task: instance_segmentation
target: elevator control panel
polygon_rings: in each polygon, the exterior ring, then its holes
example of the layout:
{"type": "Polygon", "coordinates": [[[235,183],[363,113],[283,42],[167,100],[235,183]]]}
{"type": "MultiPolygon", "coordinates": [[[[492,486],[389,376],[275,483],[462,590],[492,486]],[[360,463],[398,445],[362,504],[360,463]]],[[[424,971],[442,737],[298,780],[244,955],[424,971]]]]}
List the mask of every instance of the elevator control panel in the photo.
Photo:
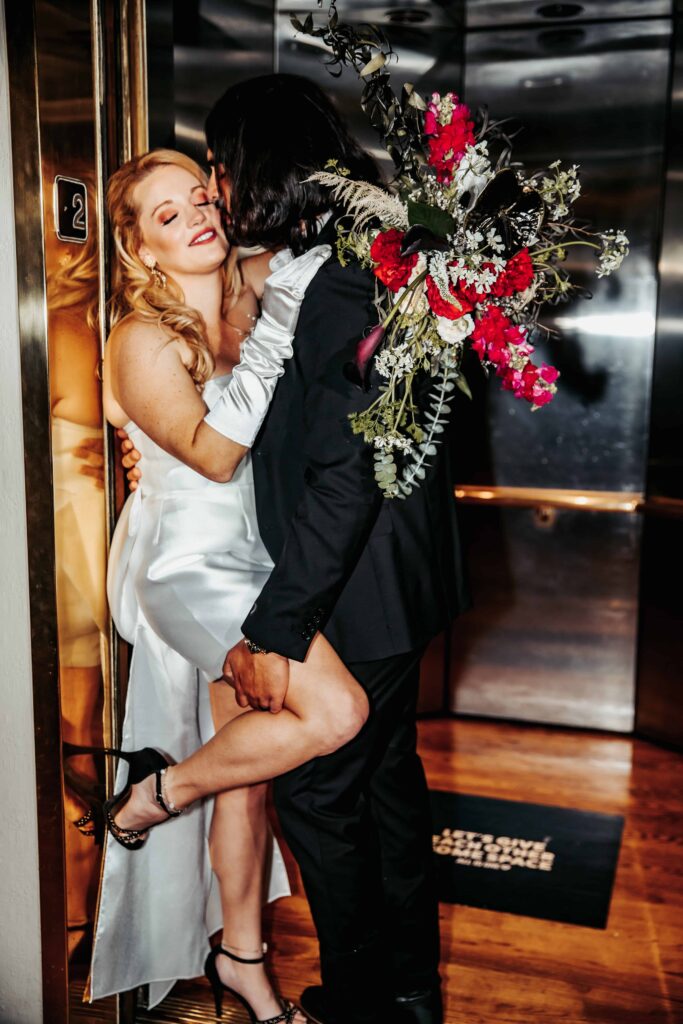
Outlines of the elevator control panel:
{"type": "Polygon", "coordinates": [[[54,178],[54,191],[53,196],[55,229],[59,239],[67,242],[86,243],[88,236],[87,189],[86,184],[80,180],[58,175],[54,178]]]}

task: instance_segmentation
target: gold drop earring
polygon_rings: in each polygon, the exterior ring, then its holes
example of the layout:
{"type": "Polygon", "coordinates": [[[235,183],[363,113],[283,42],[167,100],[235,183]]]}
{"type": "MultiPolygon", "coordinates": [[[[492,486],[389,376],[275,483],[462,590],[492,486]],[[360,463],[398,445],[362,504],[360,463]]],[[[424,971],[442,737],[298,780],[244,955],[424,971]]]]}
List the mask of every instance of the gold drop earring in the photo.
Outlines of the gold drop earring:
{"type": "Polygon", "coordinates": [[[161,289],[166,289],[167,280],[166,276],[155,261],[151,257],[143,260],[146,266],[150,271],[154,279],[156,286],[161,289]]]}

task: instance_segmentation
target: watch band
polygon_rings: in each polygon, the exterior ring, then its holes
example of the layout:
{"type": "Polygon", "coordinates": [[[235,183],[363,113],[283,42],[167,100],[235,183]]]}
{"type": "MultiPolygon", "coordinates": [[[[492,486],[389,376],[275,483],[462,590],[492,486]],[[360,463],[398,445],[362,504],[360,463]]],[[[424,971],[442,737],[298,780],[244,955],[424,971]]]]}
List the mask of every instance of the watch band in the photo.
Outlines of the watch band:
{"type": "Polygon", "coordinates": [[[248,637],[244,637],[244,641],[251,654],[265,654],[269,653],[268,651],[254,642],[249,639],[248,637]]]}

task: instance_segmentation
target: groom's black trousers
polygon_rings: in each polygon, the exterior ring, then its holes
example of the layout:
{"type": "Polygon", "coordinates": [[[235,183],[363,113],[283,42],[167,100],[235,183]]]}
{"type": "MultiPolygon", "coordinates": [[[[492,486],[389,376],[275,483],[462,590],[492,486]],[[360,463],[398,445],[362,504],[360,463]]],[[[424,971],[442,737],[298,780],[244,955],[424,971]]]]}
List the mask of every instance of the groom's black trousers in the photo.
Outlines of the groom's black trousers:
{"type": "Polygon", "coordinates": [[[438,986],[439,941],[438,908],[434,884],[429,801],[423,767],[416,750],[416,708],[421,650],[383,660],[349,663],[348,668],[367,692],[371,708],[369,719],[357,737],[333,754],[312,760],[275,780],[274,797],[284,834],[298,862],[320,942],[322,981],[335,1013],[347,1024],[389,1024],[391,999],[396,995],[438,986]]]}

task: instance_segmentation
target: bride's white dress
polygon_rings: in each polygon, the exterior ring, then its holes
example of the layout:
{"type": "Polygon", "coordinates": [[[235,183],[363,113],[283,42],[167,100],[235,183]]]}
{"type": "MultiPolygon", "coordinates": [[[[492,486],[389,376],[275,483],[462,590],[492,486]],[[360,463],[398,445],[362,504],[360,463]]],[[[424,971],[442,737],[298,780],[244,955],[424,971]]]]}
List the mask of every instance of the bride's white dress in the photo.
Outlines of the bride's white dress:
{"type": "MultiPolygon", "coordinates": [[[[142,484],[127,500],[114,535],[108,568],[108,593],[113,620],[122,636],[134,646],[128,686],[122,741],[123,750],[153,745],[177,761],[189,755],[214,734],[208,694],[209,681],[220,677],[225,654],[241,637],[240,626],[274,566],[258,534],[250,454],[245,457],[229,484],[209,481],[161,449],[132,422],[125,427],[142,457],[142,484]]],[[[183,816],[152,829],[142,850],[129,851],[107,836],[91,967],[90,1000],[149,983],[149,1006],[159,1003],[178,979],[201,976],[211,934],[223,926],[218,888],[209,860],[208,834],[213,808],[213,799],[195,803],[183,816]]],[[[273,841],[267,896],[270,901],[291,892],[279,846],[273,841]]],[[[209,379],[202,395],[210,409],[217,400],[230,375],[209,379]]],[[[128,767],[121,761],[117,771],[116,792],[124,786],[128,767]]]]}

